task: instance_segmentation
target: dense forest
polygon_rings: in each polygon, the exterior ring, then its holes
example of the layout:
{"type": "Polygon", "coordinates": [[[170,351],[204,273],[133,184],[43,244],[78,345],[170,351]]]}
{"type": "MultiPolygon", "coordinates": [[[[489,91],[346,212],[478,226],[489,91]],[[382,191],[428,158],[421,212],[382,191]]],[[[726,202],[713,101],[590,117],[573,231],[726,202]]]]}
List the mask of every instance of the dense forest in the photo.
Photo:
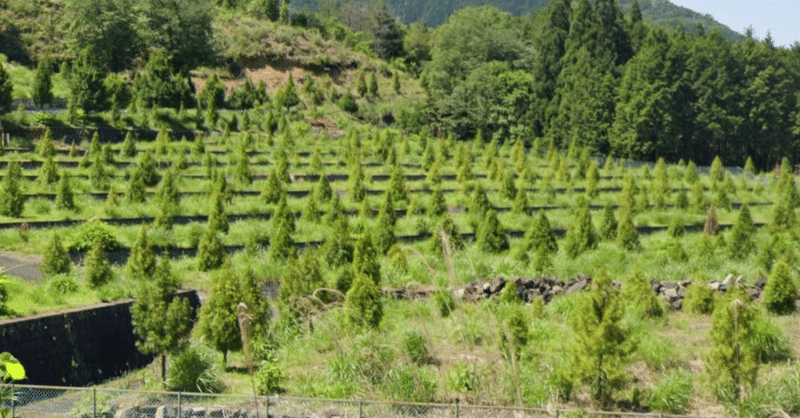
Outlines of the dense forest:
{"type": "MultiPolygon", "coordinates": [[[[454,11],[470,6],[478,6],[484,4],[492,6],[515,15],[533,14],[550,4],[550,0],[496,0],[488,1],[465,0],[440,2],[387,0],[388,4],[397,16],[405,23],[411,23],[419,19],[429,26],[438,26],[445,22],[454,11]]],[[[726,38],[733,40],[744,40],[743,35],[718,22],[710,15],[704,15],[683,7],[674,4],[667,0],[652,0],[640,4],[641,11],[645,19],[657,26],[675,27],[680,24],[693,28],[699,23],[706,29],[719,26],[726,38]]],[[[337,3],[329,0],[296,0],[299,8],[323,9],[337,3]]],[[[626,11],[636,0],[622,0],[618,3],[626,11]]]]}
{"type": "Polygon", "coordinates": [[[434,32],[430,60],[422,74],[422,84],[429,92],[434,118],[445,131],[465,140],[479,134],[503,138],[518,135],[527,138],[541,138],[563,148],[575,144],[589,147],[595,152],[651,161],[661,155],[668,160],[691,159],[706,165],[718,154],[727,165],[742,165],[750,155],[762,169],[776,163],[785,155],[797,160],[800,125],[798,86],[800,63],[800,46],[790,49],[776,48],[769,37],[759,42],[750,33],[744,42],[728,42],[719,30],[687,32],[680,27],[673,31],[648,26],[635,5],[624,18],[615,1],[580,1],[572,8],[569,1],[556,1],[537,15],[536,24],[526,27],[525,21],[487,6],[459,10],[434,32]]]}

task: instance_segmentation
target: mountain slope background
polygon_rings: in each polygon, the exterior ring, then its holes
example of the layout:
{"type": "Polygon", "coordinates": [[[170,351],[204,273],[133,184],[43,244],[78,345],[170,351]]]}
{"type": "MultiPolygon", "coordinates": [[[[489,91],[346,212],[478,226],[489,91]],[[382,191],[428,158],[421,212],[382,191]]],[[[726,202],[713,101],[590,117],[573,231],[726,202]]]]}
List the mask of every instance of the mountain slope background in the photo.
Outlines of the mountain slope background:
{"type": "MultiPolygon", "coordinates": [[[[438,26],[445,22],[454,11],[468,6],[491,5],[515,15],[532,14],[550,4],[551,0],[449,0],[434,2],[423,0],[386,0],[393,12],[405,23],[410,23],[418,19],[423,21],[429,26],[438,26]]],[[[706,31],[714,27],[719,27],[724,37],[730,40],[745,40],[744,35],[717,21],[710,14],[702,14],[687,8],[676,5],[667,0],[651,0],[639,2],[643,17],[656,26],[667,27],[675,27],[681,23],[689,31],[694,30],[699,23],[706,31]]],[[[317,9],[319,5],[317,0],[300,0],[293,3],[295,7],[317,9]]],[[[622,9],[625,12],[635,0],[617,0],[622,9]]]]}

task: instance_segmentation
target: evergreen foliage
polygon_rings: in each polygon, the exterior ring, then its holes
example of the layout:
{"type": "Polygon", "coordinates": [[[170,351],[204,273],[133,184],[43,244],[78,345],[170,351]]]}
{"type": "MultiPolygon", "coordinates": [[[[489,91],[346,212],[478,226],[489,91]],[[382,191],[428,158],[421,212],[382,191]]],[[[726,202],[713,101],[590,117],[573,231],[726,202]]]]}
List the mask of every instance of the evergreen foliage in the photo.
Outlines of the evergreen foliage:
{"type": "Polygon", "coordinates": [[[625,367],[630,355],[636,349],[637,343],[622,320],[624,313],[624,299],[619,289],[611,280],[602,268],[593,278],[594,285],[587,296],[581,299],[570,322],[576,336],[576,343],[573,347],[572,357],[577,369],[577,375],[581,380],[589,382],[593,399],[604,405],[609,405],[615,392],[622,388],[625,378],[625,367]]]}
{"type": "Polygon", "coordinates": [[[13,85],[9,74],[4,65],[0,65],[0,116],[12,110],[13,100],[13,85]]]}
{"type": "Polygon", "coordinates": [[[750,387],[755,383],[757,371],[757,364],[753,347],[747,343],[752,337],[754,324],[759,315],[756,307],[751,304],[749,296],[740,288],[735,286],[727,291],[724,298],[720,298],[714,309],[710,336],[713,346],[707,362],[710,367],[710,374],[718,391],[729,391],[733,401],[738,401],[742,398],[745,388],[750,387]]]}
{"type": "Polygon", "coordinates": [[[365,274],[357,273],[345,297],[344,306],[350,320],[355,326],[376,328],[379,326],[383,316],[383,308],[378,288],[375,282],[365,274]]]}
{"type": "Polygon", "coordinates": [[[318,289],[324,287],[325,283],[323,277],[322,268],[318,260],[318,253],[311,249],[306,249],[301,255],[298,260],[292,263],[292,268],[289,269],[282,279],[278,299],[283,305],[284,309],[294,310],[294,313],[302,313],[302,305],[293,299],[311,296],[318,289]]]}
{"type": "Polygon", "coordinates": [[[495,211],[491,209],[484,214],[483,221],[478,229],[476,241],[478,249],[486,253],[501,253],[509,249],[510,245],[505,229],[500,223],[495,211]]]}
{"type": "Polygon", "coordinates": [[[43,158],[53,158],[56,154],[56,147],[52,135],[50,128],[46,128],[44,135],[40,138],[36,147],[36,153],[43,158]]]}
{"type": "Polygon", "coordinates": [[[157,265],[155,252],[154,252],[147,236],[147,226],[143,224],[140,229],[139,234],[136,241],[131,249],[130,255],[125,267],[125,272],[129,277],[137,279],[148,279],[154,276],[157,265]]]}
{"type": "Polygon", "coordinates": [[[95,241],[91,249],[87,254],[84,266],[84,278],[89,287],[94,289],[110,282],[115,277],[106,257],[105,251],[100,241],[95,241]]]}
{"type": "Polygon", "coordinates": [[[763,302],[768,312],[780,315],[790,314],[796,310],[797,290],[790,270],[788,264],[782,260],[776,263],[763,290],[763,302]]]}
{"type": "Polygon", "coordinates": [[[223,264],[225,257],[224,249],[221,241],[218,236],[217,231],[207,228],[198,245],[197,261],[198,263],[198,270],[205,272],[219,268],[223,264]]]}
{"type": "Polygon", "coordinates": [[[19,164],[15,161],[8,163],[8,171],[0,186],[0,214],[7,217],[19,218],[23,212],[26,199],[20,183],[21,171],[19,164]]]}
{"type": "Polygon", "coordinates": [[[137,73],[133,83],[133,88],[136,105],[138,109],[146,109],[162,107],[176,109],[183,107],[193,107],[194,99],[190,85],[181,75],[173,73],[173,68],[164,52],[157,50],[151,54],[143,72],[137,73]]]}
{"type": "Polygon", "coordinates": [[[161,355],[162,380],[166,380],[166,355],[178,352],[182,347],[192,328],[192,309],[187,298],[180,298],[174,295],[180,287],[180,283],[172,272],[169,262],[169,258],[165,256],[160,258],[156,272],[152,280],[148,282],[142,282],[137,299],[131,307],[131,314],[134,331],[139,337],[136,346],[144,354],[161,355]]]}
{"type": "Polygon", "coordinates": [[[634,306],[643,316],[650,317],[660,317],[665,313],[659,300],[653,291],[650,284],[646,279],[643,273],[636,267],[632,274],[628,276],[623,288],[622,294],[628,306],[634,306]]]}
{"type": "Polygon", "coordinates": [[[59,274],[68,274],[71,270],[71,261],[67,252],[62,244],[60,234],[54,233],[47,246],[45,249],[41,266],[42,273],[46,276],[51,276],[59,274]]]}
{"type": "Polygon", "coordinates": [[[633,223],[632,219],[633,217],[629,211],[625,211],[620,222],[619,223],[616,235],[616,243],[625,250],[632,251],[640,247],[638,232],[633,223]]]}
{"type": "Polygon", "coordinates": [[[212,287],[211,294],[203,305],[199,313],[199,333],[206,341],[217,350],[223,353],[223,366],[227,365],[228,352],[241,349],[242,345],[241,333],[236,313],[236,309],[240,301],[241,294],[238,279],[235,274],[230,268],[217,270],[212,276],[212,287]]]}
{"type": "Polygon", "coordinates": [[[357,241],[353,253],[352,269],[356,277],[363,276],[372,280],[375,286],[379,286],[381,279],[381,269],[376,250],[372,241],[371,234],[365,232],[357,241]]]}
{"type": "Polygon", "coordinates": [[[214,192],[211,197],[212,205],[211,213],[209,215],[208,225],[209,229],[223,233],[229,233],[229,220],[225,208],[224,198],[220,192],[214,192]]]}
{"type": "MultiPolygon", "coordinates": [[[[142,170],[137,168],[133,171],[125,197],[127,203],[142,203],[145,201],[146,185],[144,179],[144,174],[142,170]]],[[[64,181],[62,176],[62,182],[64,181]]]]}
{"type": "Polygon", "coordinates": [[[744,259],[755,250],[755,244],[752,237],[755,232],[755,229],[748,205],[745,203],[741,207],[736,221],[728,237],[727,241],[729,253],[733,259],[744,259]]]}
{"type": "Polygon", "coordinates": [[[125,137],[121,149],[121,153],[125,156],[131,158],[135,157],[137,153],[136,142],[131,132],[128,132],[125,137]]]}
{"type": "Polygon", "coordinates": [[[606,240],[615,240],[617,236],[618,224],[613,208],[610,204],[605,204],[602,214],[602,218],[599,233],[600,238],[606,240]]]}
{"type": "Polygon", "coordinates": [[[574,211],[573,219],[567,229],[565,248],[567,254],[570,258],[574,258],[586,251],[596,248],[598,244],[598,238],[597,233],[592,222],[588,204],[581,195],[573,211],[574,211]]]}
{"type": "Polygon", "coordinates": [[[48,156],[39,171],[39,175],[38,180],[39,184],[48,186],[54,184],[59,181],[58,167],[53,158],[48,156]]]}

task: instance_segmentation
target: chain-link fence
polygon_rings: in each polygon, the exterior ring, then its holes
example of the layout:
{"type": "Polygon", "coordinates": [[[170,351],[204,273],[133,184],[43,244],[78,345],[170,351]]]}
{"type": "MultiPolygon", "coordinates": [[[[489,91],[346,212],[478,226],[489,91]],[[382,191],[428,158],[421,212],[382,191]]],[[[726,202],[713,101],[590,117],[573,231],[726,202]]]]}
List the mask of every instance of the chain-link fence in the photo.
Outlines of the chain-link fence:
{"type": "Polygon", "coordinates": [[[59,387],[24,385],[17,385],[12,387],[15,396],[0,406],[7,411],[10,418],[252,418],[558,418],[603,417],[616,418],[631,417],[672,418],[694,418],[675,415],[533,408],[517,408],[452,404],[434,404],[299,398],[276,396],[221,395],[189,393],[59,387]]]}

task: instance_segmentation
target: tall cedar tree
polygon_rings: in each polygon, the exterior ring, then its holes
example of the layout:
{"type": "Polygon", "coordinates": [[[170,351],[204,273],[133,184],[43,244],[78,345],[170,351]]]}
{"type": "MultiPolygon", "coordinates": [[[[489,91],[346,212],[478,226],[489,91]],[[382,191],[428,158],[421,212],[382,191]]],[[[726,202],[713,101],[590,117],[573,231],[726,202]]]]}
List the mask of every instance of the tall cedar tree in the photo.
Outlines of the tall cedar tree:
{"type": "Polygon", "coordinates": [[[163,51],[156,50],[150,57],[143,72],[138,73],[134,79],[133,87],[136,105],[139,109],[147,109],[160,107],[178,109],[182,106],[187,107],[192,107],[194,101],[190,85],[181,75],[173,73],[173,69],[163,51]]]}
{"type": "Polygon", "coordinates": [[[33,87],[32,97],[35,104],[40,107],[49,104],[53,101],[52,84],[52,62],[47,56],[39,61],[35,75],[33,87]]]}
{"type": "Polygon", "coordinates": [[[713,377],[715,386],[719,389],[730,389],[734,401],[739,401],[745,388],[754,385],[757,373],[757,364],[753,344],[748,344],[754,333],[754,326],[758,318],[758,310],[750,301],[750,297],[739,286],[735,286],[726,292],[725,297],[719,299],[714,309],[710,334],[712,348],[707,363],[711,369],[709,375],[713,377]]]}
{"type": "Polygon", "coordinates": [[[784,259],[775,264],[763,292],[763,302],[768,312],[780,315],[785,315],[793,313],[796,309],[797,290],[793,280],[791,271],[784,259]]]}
{"type": "Polygon", "coordinates": [[[614,392],[622,388],[625,377],[625,367],[631,353],[635,351],[637,344],[630,331],[623,323],[625,301],[618,286],[614,284],[603,268],[593,278],[595,284],[590,291],[576,306],[576,313],[570,322],[577,340],[574,346],[572,356],[577,367],[577,374],[580,379],[589,382],[594,400],[605,406],[609,405],[613,399],[614,392]]]}
{"type": "Polygon", "coordinates": [[[7,113],[12,110],[13,102],[13,85],[10,76],[5,68],[5,65],[0,65],[0,115],[7,113]]]}
{"type": "Polygon", "coordinates": [[[373,48],[379,58],[389,61],[404,54],[403,47],[403,35],[401,30],[386,1],[380,1],[370,6],[373,8],[371,12],[371,29],[373,41],[373,48]]]}
{"type": "Polygon", "coordinates": [[[156,160],[150,151],[141,154],[139,158],[137,169],[141,172],[142,180],[147,187],[152,187],[157,185],[160,179],[158,173],[156,160]]]}
{"type": "Polygon", "coordinates": [[[140,337],[135,346],[143,353],[161,356],[162,381],[166,381],[166,356],[179,351],[192,328],[192,308],[187,298],[178,297],[174,294],[180,287],[180,283],[172,272],[168,256],[162,256],[159,261],[153,280],[142,282],[137,299],[130,308],[134,332],[140,337]]]}
{"type": "Polygon", "coordinates": [[[45,250],[41,267],[42,273],[46,276],[51,276],[59,274],[68,274],[71,270],[71,261],[67,252],[61,242],[60,234],[54,233],[45,250]]]}
{"type": "Polygon", "coordinates": [[[400,165],[396,163],[391,173],[390,178],[389,191],[394,202],[408,202],[408,197],[405,180],[405,175],[400,165]]]}
{"type": "Polygon", "coordinates": [[[199,333],[211,345],[223,354],[223,365],[227,365],[228,351],[242,349],[242,342],[236,310],[241,294],[236,275],[229,267],[215,272],[212,276],[212,289],[210,297],[203,305],[199,313],[199,333]]]}
{"type": "Polygon", "coordinates": [[[383,308],[379,290],[375,282],[369,277],[362,273],[356,273],[353,281],[345,296],[344,307],[352,323],[357,326],[362,327],[368,326],[374,328],[378,327],[383,316],[383,308]]]}
{"type": "Polygon", "coordinates": [[[105,88],[103,81],[106,75],[104,69],[98,66],[95,60],[85,51],[79,53],[75,60],[71,63],[68,81],[70,92],[69,105],[69,109],[72,114],[80,110],[85,113],[102,110],[106,107],[107,98],[105,88]]]}
{"type": "Polygon", "coordinates": [[[292,75],[290,73],[287,83],[278,90],[275,95],[275,103],[279,108],[284,107],[288,109],[302,103],[297,91],[292,75]]]}
{"type": "Polygon", "coordinates": [[[426,211],[426,215],[431,218],[437,218],[447,213],[447,206],[444,194],[441,187],[436,187],[433,192],[429,201],[428,207],[426,211]]]}
{"type": "Polygon", "coordinates": [[[598,243],[598,236],[593,224],[588,204],[582,196],[579,196],[578,201],[573,211],[574,212],[573,219],[567,230],[565,248],[566,252],[569,257],[574,259],[583,252],[596,248],[598,243]]]}
{"type": "Polygon", "coordinates": [[[130,183],[125,196],[127,203],[141,203],[145,202],[146,185],[144,181],[144,174],[141,169],[137,168],[132,172],[130,183]]]}
{"type": "Polygon", "coordinates": [[[109,264],[104,250],[101,241],[97,239],[94,243],[90,251],[87,253],[84,268],[84,278],[89,287],[94,289],[108,283],[113,279],[114,275],[109,264]]]}
{"type": "Polygon", "coordinates": [[[500,223],[495,211],[490,209],[485,213],[483,221],[478,230],[476,243],[478,247],[482,252],[489,253],[501,253],[509,249],[510,245],[505,229],[500,223]]]}
{"type": "Polygon", "coordinates": [[[125,267],[126,274],[132,278],[139,279],[150,279],[155,273],[157,265],[155,252],[154,252],[147,236],[147,225],[143,224],[140,229],[139,234],[136,241],[131,249],[131,252],[125,267]]]}

